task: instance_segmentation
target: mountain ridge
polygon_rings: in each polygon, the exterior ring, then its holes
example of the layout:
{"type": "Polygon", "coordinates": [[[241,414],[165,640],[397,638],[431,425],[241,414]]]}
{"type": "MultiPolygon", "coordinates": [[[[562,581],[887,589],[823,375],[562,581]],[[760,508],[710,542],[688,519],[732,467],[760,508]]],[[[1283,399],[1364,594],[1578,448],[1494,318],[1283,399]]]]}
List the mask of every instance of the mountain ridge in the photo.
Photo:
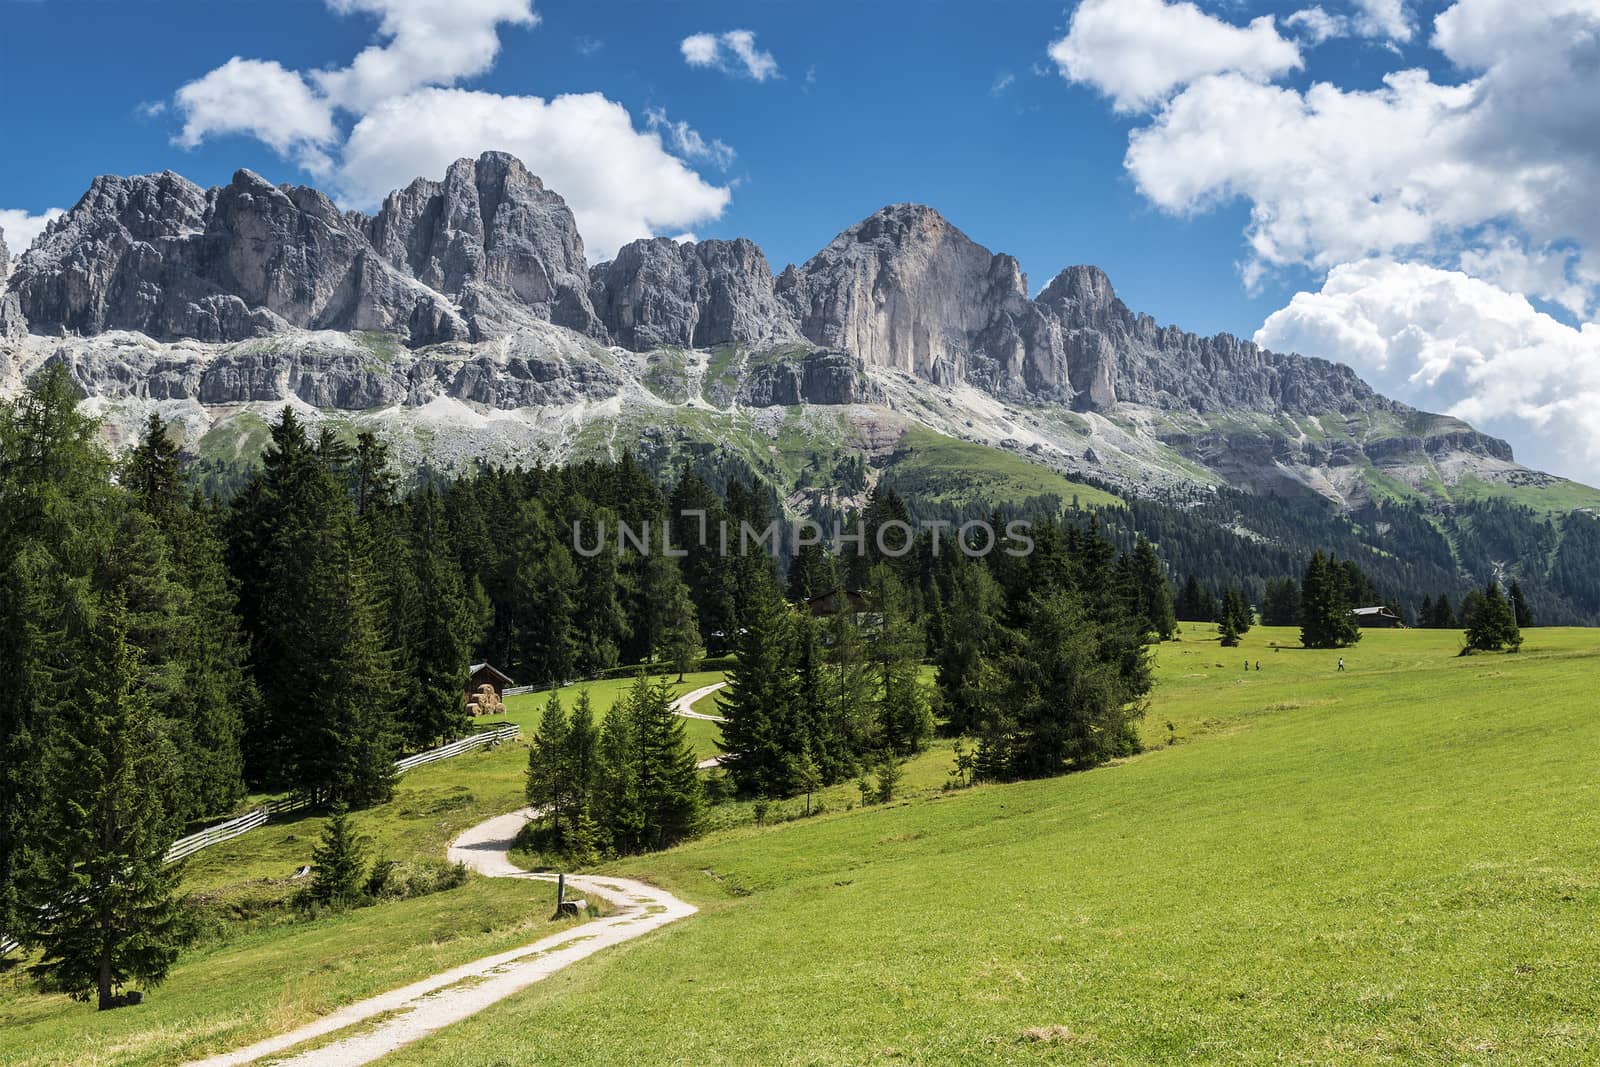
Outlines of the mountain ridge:
{"type": "Polygon", "coordinates": [[[512,156],[492,151],[392,192],[373,214],[342,210],[312,187],[273,184],[245,169],[211,190],[173,174],[97,177],[81,199],[10,263],[0,300],[0,385],[10,390],[43,361],[68,362],[88,396],[114,414],[182,404],[185,423],[203,434],[244,406],[285,402],[468,441],[445,451],[469,463],[477,424],[513,414],[528,427],[526,457],[550,445],[542,420],[613,423],[638,407],[681,405],[668,422],[696,423],[696,410],[736,412],[749,424],[763,408],[819,405],[858,425],[889,413],[952,436],[1010,449],[1051,467],[1093,475],[1134,492],[1165,484],[1233,484],[1259,491],[1314,492],[1351,507],[1392,491],[1438,497],[1461,478],[1518,486],[1560,481],[1516,465],[1511,446],[1446,416],[1429,415],[1381,396],[1344,364],[1270,351],[1225,333],[1202,337],[1128,309],[1099,267],[1067,266],[1033,297],[1016,258],[986,249],[927,205],[891,204],[843,230],[812,258],[775,274],[759,246],[745,238],[680,243],[657,237],[630,242],[606,263],[587,264],[581,233],[564,200],[512,156]],[[460,429],[422,412],[443,402],[463,405],[460,429]]]}

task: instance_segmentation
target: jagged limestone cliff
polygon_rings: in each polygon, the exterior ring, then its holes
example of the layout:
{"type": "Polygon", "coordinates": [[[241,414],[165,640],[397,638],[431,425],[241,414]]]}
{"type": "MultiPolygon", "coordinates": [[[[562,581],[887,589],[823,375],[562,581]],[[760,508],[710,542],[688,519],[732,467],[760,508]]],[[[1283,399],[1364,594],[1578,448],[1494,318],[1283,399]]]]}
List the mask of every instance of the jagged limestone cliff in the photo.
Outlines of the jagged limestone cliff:
{"type": "Polygon", "coordinates": [[[1517,466],[1506,443],[1377,396],[1348,366],[1268,351],[1229,335],[1201,337],[1128,310],[1098,267],[1067,267],[1034,298],[1015,258],[985,249],[928,206],[894,204],[849,227],[809,260],[778,275],[751,240],[633,241],[610,262],[591,266],[566,202],[511,156],[490,152],[393,192],[371,216],[341,209],[320,192],[239,171],[227,186],[206,190],[175,174],[101,178],[20,257],[0,256],[0,387],[13,389],[45,360],[66,362],[91,400],[115,419],[163,404],[199,432],[249,409],[288,402],[422,436],[455,461],[470,462],[487,419],[504,454],[533,459],[642,413],[687,435],[712,434],[702,412],[774,427],[758,410],[825,407],[873,439],[875,426],[913,422],[1137,489],[1176,482],[1310,490],[1352,504],[1399,484],[1423,492],[1464,479],[1525,482],[1545,477],[1517,466]]]}

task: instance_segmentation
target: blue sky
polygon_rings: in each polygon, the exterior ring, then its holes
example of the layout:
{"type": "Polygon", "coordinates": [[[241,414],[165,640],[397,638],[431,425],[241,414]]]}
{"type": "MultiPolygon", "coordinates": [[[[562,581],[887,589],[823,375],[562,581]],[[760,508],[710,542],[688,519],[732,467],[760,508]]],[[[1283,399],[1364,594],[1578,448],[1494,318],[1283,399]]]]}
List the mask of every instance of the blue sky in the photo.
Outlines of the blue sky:
{"type": "Polygon", "coordinates": [[[0,210],[11,234],[48,209],[69,207],[95,173],[174,169],[203,184],[223,183],[241,165],[276,180],[317,183],[357,207],[417,174],[436,176],[449,156],[510,147],[572,203],[594,252],[647,232],[755,238],[776,268],[811,255],[839,230],[890,201],[928,202],[987,247],[1018,256],[1035,291],[1070,263],[1102,265],[1130,306],[1199,332],[1225,331],[1350,362],[1382,388],[1420,406],[1457,412],[1510,439],[1530,461],[1600,482],[1600,327],[1590,326],[1600,271],[1586,254],[1600,231],[1581,190],[1600,151],[1600,108],[1571,95],[1594,91],[1600,0],[1412,2],[1408,0],[1171,4],[1164,0],[851,2],[750,0],[741,3],[485,0],[121,0],[0,0],[0,210]],[[742,31],[754,68],[739,56],[731,31],[742,31]]]}

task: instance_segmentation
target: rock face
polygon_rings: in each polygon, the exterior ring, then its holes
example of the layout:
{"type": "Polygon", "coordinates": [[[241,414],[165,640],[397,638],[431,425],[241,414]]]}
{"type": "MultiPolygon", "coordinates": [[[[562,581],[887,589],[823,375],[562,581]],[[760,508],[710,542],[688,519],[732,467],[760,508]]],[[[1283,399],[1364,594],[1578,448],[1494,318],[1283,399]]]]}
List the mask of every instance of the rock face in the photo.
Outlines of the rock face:
{"type": "Polygon", "coordinates": [[[207,406],[279,403],[292,398],[328,410],[361,411],[399,405],[415,408],[444,397],[505,410],[614,397],[622,383],[615,373],[594,359],[589,348],[537,333],[524,334],[497,345],[448,344],[419,355],[403,350],[385,357],[356,341],[327,334],[301,336],[291,345],[274,340],[245,342],[186,351],[127,334],[112,333],[93,338],[55,341],[46,361],[64,364],[87,395],[116,400],[193,401],[207,406]]]}
{"type": "Polygon", "coordinates": [[[1041,293],[1036,302],[1059,327],[1075,407],[1085,410],[1108,410],[1120,401],[1162,408],[1214,412],[1232,409],[1309,414],[1373,409],[1392,410],[1394,405],[1371,390],[1350,368],[1323,360],[1275,353],[1228,334],[1203,337],[1172,327],[1159,327],[1151,316],[1132,313],[1115,295],[1104,272],[1088,265],[1064,269],[1041,293]]]}
{"type": "Polygon", "coordinates": [[[798,358],[761,363],[751,367],[738,395],[739,402],[752,407],[789,406],[801,404],[836,405],[881,403],[884,398],[881,389],[866,376],[860,360],[844,351],[813,350],[798,358]]]}
{"type": "Polygon", "coordinates": [[[1027,281],[1014,258],[984,249],[928,207],[894,204],[850,228],[804,265],[787,269],[777,283],[778,296],[794,310],[801,333],[814,343],[851,350],[868,364],[898,370],[941,384],[969,383],[1006,399],[1069,402],[1081,410],[1107,411],[1120,402],[1208,412],[1232,407],[1310,413],[1384,404],[1350,369],[1324,361],[1274,354],[1227,334],[1204,338],[1129,312],[1098,267],[1081,266],[1064,269],[1036,299],[1029,299],[1027,281]]]}
{"type": "Polygon", "coordinates": [[[635,241],[623,247],[615,259],[590,271],[590,294],[595,310],[616,342],[635,351],[667,346],[708,348],[730,343],[753,344],[799,338],[792,316],[775,295],[771,268],[758,246],[746,239],[678,243],[664,238],[635,241]]]}
{"type": "Polygon", "coordinates": [[[387,197],[377,214],[363,224],[367,238],[389,264],[425,285],[456,300],[469,320],[475,339],[502,334],[531,318],[552,322],[592,337],[605,335],[588,297],[588,271],[582,239],[566,202],[506,152],[487,152],[476,160],[460,159],[450,166],[443,181],[420,179],[387,197]]]}
{"type": "Polygon", "coordinates": [[[153,337],[227,341],[268,334],[289,325],[317,329],[393,331],[418,344],[466,337],[467,327],[445,299],[392,268],[371,248],[359,227],[320,192],[304,187],[277,187],[242,169],[228,186],[207,191],[171,172],[132,178],[101,176],[68,214],[54,222],[16,268],[7,283],[33,329],[90,335],[114,329],[137,330],[153,337]]]}
{"type": "MultiPolygon", "coordinates": [[[[17,297],[3,286],[11,270],[12,260],[5,241],[3,228],[0,228],[0,339],[13,339],[25,335],[27,331],[27,323],[21,311],[17,297]]],[[[9,372],[9,362],[0,352],[0,373],[9,372]]]]}
{"type": "Polygon", "coordinates": [[[970,381],[1005,395],[1060,395],[1059,352],[1053,347],[1050,327],[1028,298],[1025,278],[1014,258],[988,252],[927,206],[890,205],[842,233],[802,267],[787,269],[776,284],[779,297],[794,311],[801,333],[817,344],[852,351],[868,365],[894,369],[947,386],[970,381]]]}
{"type": "Polygon", "coordinates": [[[249,171],[239,171],[225,188],[205,190],[172,172],[128,178],[103,175],[18,266],[8,284],[21,312],[37,331],[88,335],[122,328],[158,337],[224,342],[265,335],[286,328],[387,331],[415,345],[500,336],[534,321],[549,321],[597,338],[605,333],[590,304],[582,240],[565,202],[509,155],[488,152],[477,160],[458,160],[440,183],[421,179],[389,197],[374,218],[340,211],[324,194],[306,187],[274,186],[249,171]]]}

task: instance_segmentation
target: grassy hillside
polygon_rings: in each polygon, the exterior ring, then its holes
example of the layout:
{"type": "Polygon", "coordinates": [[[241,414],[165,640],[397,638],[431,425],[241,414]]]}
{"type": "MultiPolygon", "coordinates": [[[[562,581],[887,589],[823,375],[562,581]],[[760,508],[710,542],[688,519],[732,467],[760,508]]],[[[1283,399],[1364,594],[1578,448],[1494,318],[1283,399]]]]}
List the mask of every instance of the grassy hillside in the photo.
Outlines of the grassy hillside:
{"type": "Polygon", "coordinates": [[[1054,471],[1017,455],[981,444],[957,440],[918,426],[909,426],[884,471],[884,478],[904,495],[916,495],[939,503],[960,505],[978,501],[993,503],[1020,501],[1031,497],[1054,494],[1070,505],[1075,497],[1082,506],[1119,506],[1124,502],[1112,493],[1074,481],[1054,471]]]}
{"type": "MultiPolygon", "coordinates": [[[[1240,649],[1219,649],[1209,627],[1188,627],[1184,639],[1158,649],[1158,684],[1143,728],[1151,751],[1114,766],[1064,779],[940,793],[950,753],[942,746],[908,767],[906,801],[845,811],[853,783],[829,791],[829,815],[757,829],[743,806],[719,810],[720,832],[670,852],[617,864],[703,906],[702,915],[579,966],[393,1058],[415,1064],[814,1063],[1576,1063],[1600,1060],[1600,804],[1594,688],[1600,684],[1600,630],[1532,630],[1522,655],[1458,658],[1455,632],[1369,632],[1338,674],[1336,653],[1300,651],[1294,631],[1255,628],[1240,649]]],[[[525,888],[475,878],[459,890],[304,923],[268,924],[190,952],[145,1006],[109,1013],[32,993],[14,976],[0,977],[0,1063],[174,1063],[284,1029],[356,998],[541,935],[546,903],[525,888]]],[[[403,778],[394,803],[359,816],[385,855],[437,855],[460,828],[521,804],[522,745],[425,767],[403,778]]],[[[188,870],[190,885],[220,895],[273,887],[308,854],[321,822],[275,825],[203,854],[188,870]]],[[[530,726],[542,698],[514,700],[510,714],[530,726]]],[[[595,704],[608,706],[625,683],[594,685],[595,704]]]]}
{"type": "MultiPolygon", "coordinates": [[[[102,1014],[62,996],[40,996],[20,971],[0,972],[0,1064],[170,1064],[247,1043],[318,1017],[355,1000],[539,938],[551,932],[546,899],[530,896],[529,886],[475,878],[461,889],[305,921],[282,905],[303,883],[289,877],[310,859],[325,820],[320,814],[275,822],[186,860],[182,888],[202,901],[213,928],[200,945],[184,953],[170,979],[137,1009],[102,1014]]],[[[352,816],[369,845],[369,859],[442,860],[446,846],[465,828],[522,806],[528,747],[521,741],[417,768],[399,778],[392,802],[352,816]]],[[[569,707],[583,687],[603,714],[632,683],[631,679],[569,687],[560,694],[569,707]]],[[[548,694],[512,697],[507,715],[531,735],[548,694]]],[[[714,755],[714,723],[687,721],[698,750],[714,755]]],[[[679,692],[722,679],[721,672],[691,675],[679,692]]]]}
{"type": "Polygon", "coordinates": [[[1370,632],[1337,674],[1334,653],[1271,649],[1295,641],[1293,632],[1255,629],[1241,649],[1221,650],[1202,632],[1160,649],[1160,684],[1145,726],[1153,751],[1117,766],[1054,781],[992,787],[770,828],[733,831],[617,869],[654,878],[704,906],[704,914],[611,957],[595,959],[394,1058],[399,1063],[874,1063],[878,1062],[1575,1063],[1600,1059],[1600,851],[1594,686],[1600,682],[1600,636],[1594,631],[1533,631],[1523,655],[1456,659],[1456,634],[1370,632]]]}

